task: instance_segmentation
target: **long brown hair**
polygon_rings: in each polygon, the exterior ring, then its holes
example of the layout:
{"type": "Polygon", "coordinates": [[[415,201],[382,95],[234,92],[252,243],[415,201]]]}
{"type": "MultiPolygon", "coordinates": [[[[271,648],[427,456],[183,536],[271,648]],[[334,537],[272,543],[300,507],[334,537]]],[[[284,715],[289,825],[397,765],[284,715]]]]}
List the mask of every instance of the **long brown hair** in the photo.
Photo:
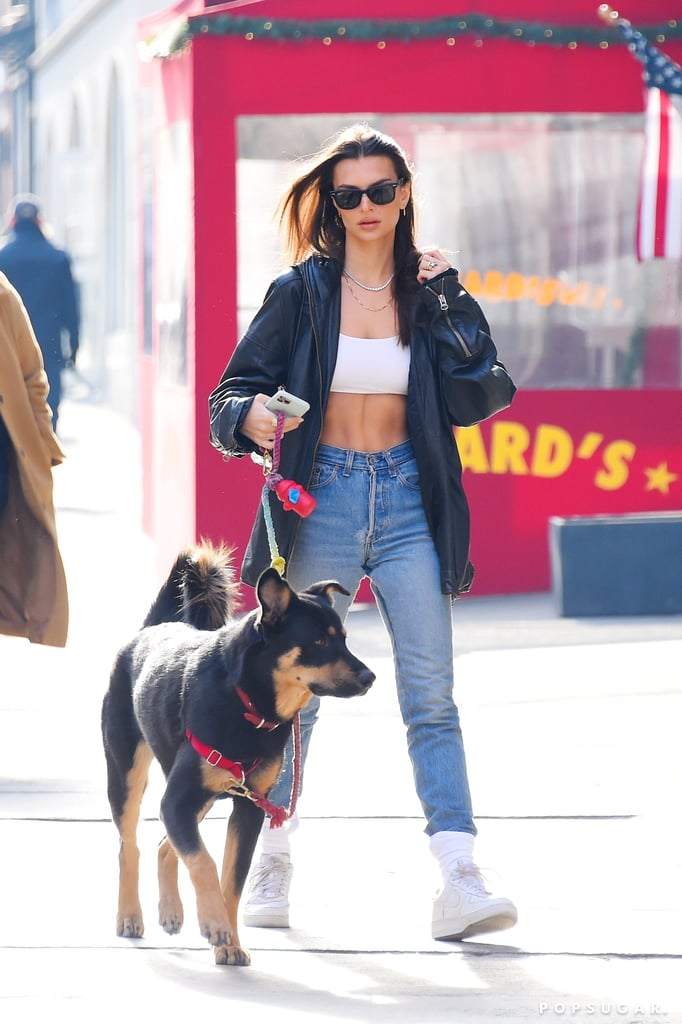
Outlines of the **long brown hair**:
{"type": "MultiPolygon", "coordinates": [[[[358,159],[365,156],[386,156],[391,159],[397,177],[412,185],[413,175],[404,151],[391,137],[366,124],[355,124],[339,132],[317,153],[308,169],[294,181],[281,200],[279,207],[280,227],[284,229],[290,261],[296,263],[316,252],[343,262],[345,257],[345,232],[330,193],[335,165],[344,159],[358,159]]],[[[416,277],[419,254],[415,245],[415,210],[411,187],[406,207],[399,216],[394,239],[395,290],[401,344],[408,345],[417,282],[416,277]]]]}

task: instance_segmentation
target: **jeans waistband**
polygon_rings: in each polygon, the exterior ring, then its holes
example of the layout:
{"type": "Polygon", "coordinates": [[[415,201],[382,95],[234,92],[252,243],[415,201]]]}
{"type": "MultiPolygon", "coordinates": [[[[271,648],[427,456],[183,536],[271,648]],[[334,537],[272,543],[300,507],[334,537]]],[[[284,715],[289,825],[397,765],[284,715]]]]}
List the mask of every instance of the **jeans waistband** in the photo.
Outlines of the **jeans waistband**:
{"type": "Polygon", "coordinates": [[[321,443],[318,447],[315,458],[319,462],[340,467],[348,474],[352,469],[363,471],[382,469],[394,470],[398,466],[415,458],[412,443],[408,440],[386,450],[368,453],[344,449],[321,443]]]}

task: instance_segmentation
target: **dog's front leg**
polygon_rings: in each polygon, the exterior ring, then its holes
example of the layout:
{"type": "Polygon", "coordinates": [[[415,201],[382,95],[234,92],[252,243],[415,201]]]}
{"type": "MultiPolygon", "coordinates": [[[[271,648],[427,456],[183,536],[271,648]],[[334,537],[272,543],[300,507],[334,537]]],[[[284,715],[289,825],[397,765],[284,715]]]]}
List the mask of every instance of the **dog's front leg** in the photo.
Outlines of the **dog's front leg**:
{"type": "MultiPolygon", "coordinates": [[[[159,923],[168,934],[175,934],[180,931],[184,922],[184,912],[178,888],[178,856],[171,842],[166,835],[159,845],[158,854],[159,910],[159,923]]],[[[214,804],[214,800],[210,799],[204,806],[198,817],[199,822],[203,819],[214,804]]]]}
{"type": "Polygon", "coordinates": [[[263,811],[247,798],[237,796],[232,799],[234,805],[228,824],[221,879],[221,888],[232,931],[232,940],[230,945],[215,947],[215,963],[223,965],[246,966],[250,964],[250,954],[241,945],[238,932],[238,908],[241,895],[251,864],[264,817],[263,811]]]}
{"type": "Polygon", "coordinates": [[[188,870],[196,894],[198,919],[200,931],[212,946],[219,947],[232,944],[232,929],[220,888],[216,865],[201,840],[196,853],[181,853],[182,859],[188,870]]]}
{"type": "Polygon", "coordinates": [[[178,855],[186,866],[195,890],[200,931],[213,946],[223,946],[232,943],[232,930],[220,887],[216,866],[200,837],[198,823],[207,808],[206,792],[196,784],[196,777],[191,773],[186,773],[176,764],[169,776],[167,788],[161,803],[161,817],[166,828],[168,837],[178,855]]]}

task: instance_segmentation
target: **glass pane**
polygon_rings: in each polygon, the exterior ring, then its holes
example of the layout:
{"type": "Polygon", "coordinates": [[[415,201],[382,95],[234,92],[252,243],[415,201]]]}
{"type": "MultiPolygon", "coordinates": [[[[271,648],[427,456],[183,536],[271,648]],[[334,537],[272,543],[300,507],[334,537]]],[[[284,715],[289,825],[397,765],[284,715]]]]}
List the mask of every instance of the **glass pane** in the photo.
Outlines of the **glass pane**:
{"type": "Polygon", "coordinates": [[[503,359],[523,388],[681,388],[682,265],[667,260],[638,264],[634,251],[639,171],[643,142],[643,115],[454,115],[384,116],[362,113],[340,116],[244,117],[239,120],[238,199],[239,221],[239,325],[243,331],[259,305],[270,279],[284,268],[273,215],[279,196],[299,168],[296,161],[317,149],[319,143],[347,124],[364,120],[389,133],[403,145],[417,170],[415,186],[419,212],[418,244],[442,248],[460,272],[462,282],[482,303],[503,359]]]}
{"type": "Polygon", "coordinates": [[[187,325],[188,257],[191,241],[191,217],[192,211],[190,165],[190,135],[188,122],[178,122],[159,132],[156,208],[157,246],[156,258],[157,276],[157,292],[154,311],[158,326],[159,362],[160,377],[166,384],[186,384],[188,379],[187,356],[187,325]]]}

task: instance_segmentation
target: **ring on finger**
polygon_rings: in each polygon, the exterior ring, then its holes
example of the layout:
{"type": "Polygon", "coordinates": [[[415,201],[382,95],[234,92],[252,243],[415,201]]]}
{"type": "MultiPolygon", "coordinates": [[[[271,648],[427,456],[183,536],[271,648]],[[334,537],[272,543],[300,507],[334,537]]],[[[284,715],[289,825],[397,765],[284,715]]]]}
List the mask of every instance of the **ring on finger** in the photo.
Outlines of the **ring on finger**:
{"type": "Polygon", "coordinates": [[[437,262],[433,260],[429,260],[431,261],[428,261],[427,265],[430,270],[432,270],[437,266],[437,262]]]}

